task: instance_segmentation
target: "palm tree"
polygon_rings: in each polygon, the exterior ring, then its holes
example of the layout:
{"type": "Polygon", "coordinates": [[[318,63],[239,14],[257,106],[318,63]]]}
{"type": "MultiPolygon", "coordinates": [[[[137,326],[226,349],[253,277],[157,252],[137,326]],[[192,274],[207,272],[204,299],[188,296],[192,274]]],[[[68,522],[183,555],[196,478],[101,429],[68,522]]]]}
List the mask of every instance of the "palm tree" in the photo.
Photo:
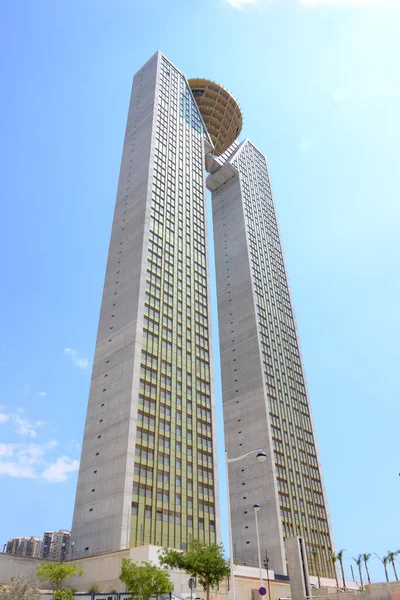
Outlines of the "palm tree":
{"type": "Polygon", "coordinates": [[[318,581],[318,586],[320,589],[321,585],[320,575],[319,568],[318,553],[316,549],[313,549],[311,552],[313,559],[314,566],[316,570],[318,581]]]}
{"type": "Polygon", "coordinates": [[[360,580],[361,585],[361,589],[363,589],[364,585],[363,587],[362,569],[362,564],[363,558],[361,553],[357,558],[358,559],[353,558],[353,559],[357,565],[359,570],[360,580]]]}
{"type": "Polygon", "coordinates": [[[341,567],[341,571],[343,583],[343,589],[346,590],[346,586],[344,570],[343,565],[343,555],[346,550],[343,549],[339,551],[337,555],[337,559],[339,562],[341,567]]]}
{"type": "Polygon", "coordinates": [[[338,579],[336,561],[337,563],[337,555],[333,552],[331,550],[330,554],[330,558],[333,564],[334,572],[335,573],[336,585],[337,589],[339,589],[339,584],[338,579]]]}
{"type": "Polygon", "coordinates": [[[389,578],[387,568],[387,566],[389,562],[389,556],[387,555],[385,556],[384,556],[382,561],[384,566],[385,571],[386,581],[389,582],[389,578]]]}
{"type": "Polygon", "coordinates": [[[393,568],[396,581],[398,581],[397,570],[396,572],[395,562],[395,558],[399,553],[399,551],[394,552],[390,551],[388,551],[387,557],[389,562],[391,563],[393,568]]]}
{"type": "Polygon", "coordinates": [[[371,557],[371,554],[369,553],[363,553],[362,556],[365,566],[368,580],[368,583],[371,584],[370,576],[368,566],[368,564],[367,564],[371,557]]]}

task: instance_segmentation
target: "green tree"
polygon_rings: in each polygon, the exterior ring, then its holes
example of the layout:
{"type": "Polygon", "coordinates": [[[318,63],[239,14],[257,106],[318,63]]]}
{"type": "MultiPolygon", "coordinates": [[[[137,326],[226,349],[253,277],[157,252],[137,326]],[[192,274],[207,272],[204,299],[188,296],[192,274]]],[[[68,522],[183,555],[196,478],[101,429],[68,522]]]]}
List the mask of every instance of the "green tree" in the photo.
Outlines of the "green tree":
{"type": "Polygon", "coordinates": [[[36,572],[36,577],[39,582],[49,582],[54,590],[59,590],[63,581],[68,579],[71,576],[81,576],[84,572],[75,565],[76,564],[70,563],[48,561],[50,562],[43,562],[36,572]]]}
{"type": "Polygon", "coordinates": [[[371,584],[370,576],[368,566],[368,561],[370,560],[371,556],[371,554],[369,553],[363,553],[362,556],[364,562],[367,575],[368,583],[371,584]]]}
{"type": "Polygon", "coordinates": [[[210,594],[210,590],[218,586],[224,578],[230,575],[230,569],[228,561],[223,557],[223,546],[216,544],[207,545],[197,540],[190,541],[187,551],[181,552],[164,548],[159,556],[160,562],[168,567],[186,571],[191,577],[196,578],[206,593],[207,600],[209,600],[210,594]]]}
{"type": "Polygon", "coordinates": [[[387,566],[389,563],[389,557],[388,555],[383,557],[382,561],[385,571],[386,581],[389,582],[389,578],[388,573],[387,566]]]}
{"type": "Polygon", "coordinates": [[[344,552],[347,550],[341,549],[337,554],[337,560],[338,560],[340,564],[342,577],[343,585],[343,590],[346,590],[346,584],[344,571],[343,564],[343,558],[344,552]]]}
{"type": "Polygon", "coordinates": [[[313,565],[317,574],[318,584],[319,589],[321,586],[320,571],[319,567],[318,552],[315,548],[311,552],[311,554],[313,558],[313,565]]]}
{"type": "Polygon", "coordinates": [[[354,562],[357,564],[359,572],[360,577],[361,589],[364,587],[362,573],[362,565],[363,559],[362,554],[359,554],[357,558],[353,558],[354,562]]]}
{"type": "Polygon", "coordinates": [[[337,562],[337,554],[331,551],[330,554],[330,558],[333,565],[335,575],[336,583],[336,588],[339,589],[339,585],[338,578],[336,562],[337,562]]]}
{"type": "Polygon", "coordinates": [[[396,581],[398,581],[398,578],[395,563],[395,559],[396,557],[399,553],[399,551],[394,552],[390,551],[388,551],[387,558],[388,558],[388,562],[391,563],[394,573],[396,581]]]}
{"type": "Polygon", "coordinates": [[[151,564],[150,562],[145,562],[141,564],[133,563],[131,560],[123,558],[122,561],[121,570],[119,578],[125,585],[134,598],[139,598],[146,600],[155,595],[165,594],[173,591],[173,586],[170,580],[169,573],[164,569],[151,564]]]}

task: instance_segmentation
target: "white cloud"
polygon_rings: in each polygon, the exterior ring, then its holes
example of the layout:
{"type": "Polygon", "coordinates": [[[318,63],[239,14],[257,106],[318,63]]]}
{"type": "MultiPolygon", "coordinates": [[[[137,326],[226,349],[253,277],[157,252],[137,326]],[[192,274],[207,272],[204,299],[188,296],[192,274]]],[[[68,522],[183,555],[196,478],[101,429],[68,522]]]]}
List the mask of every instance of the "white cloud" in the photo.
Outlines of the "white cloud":
{"type": "MultiPolygon", "coordinates": [[[[16,478],[25,478],[42,480],[47,482],[54,483],[66,481],[68,474],[77,470],[79,466],[79,461],[64,454],[60,457],[54,456],[53,450],[58,446],[58,442],[53,439],[43,443],[38,443],[34,441],[13,441],[0,443],[0,475],[16,478]]],[[[4,407],[0,405],[0,423],[9,423],[3,427],[11,434],[33,438],[37,436],[37,429],[46,424],[41,421],[31,422],[25,415],[25,410],[21,408],[9,413],[4,411],[4,407]]],[[[77,449],[75,444],[67,450],[68,454],[76,455],[77,449]]]]}
{"type": "MultiPolygon", "coordinates": [[[[359,7],[375,5],[399,4],[400,0],[297,0],[298,4],[306,7],[323,6],[332,6],[336,5],[359,7]]],[[[233,8],[241,10],[247,5],[254,4],[260,4],[265,3],[265,0],[223,0],[233,8]]]]}
{"type": "Polygon", "coordinates": [[[345,5],[359,7],[373,5],[377,5],[388,4],[393,3],[399,0],[298,0],[299,4],[306,6],[312,6],[323,5],[327,6],[332,5],[345,5]]]}
{"type": "Polygon", "coordinates": [[[19,435],[32,437],[36,437],[37,433],[37,429],[43,425],[42,421],[37,420],[36,422],[30,422],[28,418],[23,418],[18,414],[10,415],[12,421],[14,425],[15,432],[19,435]]]}
{"type": "Polygon", "coordinates": [[[256,0],[224,0],[225,2],[231,6],[236,9],[242,9],[245,5],[254,4],[256,3],[256,0]]]}
{"type": "Polygon", "coordinates": [[[76,471],[79,467],[79,460],[74,460],[66,456],[63,456],[58,458],[56,462],[50,465],[44,470],[42,474],[42,478],[52,483],[63,482],[67,480],[67,474],[76,471]]]}
{"type": "Polygon", "coordinates": [[[0,461],[0,475],[7,475],[11,477],[18,478],[36,478],[37,476],[32,467],[20,465],[16,463],[0,461]]]}
{"type": "Polygon", "coordinates": [[[10,415],[5,413],[0,412],[0,424],[1,424],[10,420],[10,415]]]}
{"type": "Polygon", "coordinates": [[[58,443],[56,440],[52,440],[45,444],[39,444],[19,445],[17,454],[18,460],[22,465],[39,465],[43,463],[45,453],[58,445],[58,443]]]}
{"type": "Polygon", "coordinates": [[[25,413],[25,410],[19,407],[15,413],[10,413],[0,412],[0,424],[7,422],[11,423],[16,434],[24,436],[32,437],[36,437],[38,428],[42,427],[44,423],[38,419],[34,422],[30,421],[28,418],[20,416],[25,413]]]}
{"type": "Polygon", "coordinates": [[[51,483],[57,483],[66,481],[68,474],[77,470],[79,466],[79,461],[65,456],[60,457],[54,462],[49,462],[46,458],[46,453],[55,448],[58,444],[56,440],[52,440],[44,444],[38,444],[0,443],[0,476],[4,475],[15,478],[20,478],[41,479],[51,483]]]}
{"type": "Polygon", "coordinates": [[[71,357],[72,360],[77,367],[84,370],[88,369],[89,365],[89,360],[85,357],[79,357],[75,349],[69,348],[64,349],[64,354],[71,357]]]}
{"type": "Polygon", "coordinates": [[[41,391],[37,393],[37,396],[44,397],[46,396],[46,392],[42,391],[41,391]]]}
{"type": "Polygon", "coordinates": [[[18,444],[6,443],[0,443],[0,459],[3,457],[10,457],[14,455],[15,450],[18,446],[18,444]]]}

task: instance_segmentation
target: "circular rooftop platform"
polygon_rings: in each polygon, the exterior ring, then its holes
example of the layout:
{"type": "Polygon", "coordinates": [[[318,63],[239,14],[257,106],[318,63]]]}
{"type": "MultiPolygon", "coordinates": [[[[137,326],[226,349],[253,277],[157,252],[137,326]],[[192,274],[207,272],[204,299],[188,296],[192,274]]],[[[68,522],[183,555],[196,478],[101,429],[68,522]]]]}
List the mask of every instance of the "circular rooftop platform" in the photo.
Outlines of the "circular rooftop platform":
{"type": "Polygon", "coordinates": [[[233,96],[221,86],[208,80],[195,78],[188,81],[214,146],[214,152],[217,157],[227,150],[240,134],[242,127],[242,114],[239,105],[233,96]]]}

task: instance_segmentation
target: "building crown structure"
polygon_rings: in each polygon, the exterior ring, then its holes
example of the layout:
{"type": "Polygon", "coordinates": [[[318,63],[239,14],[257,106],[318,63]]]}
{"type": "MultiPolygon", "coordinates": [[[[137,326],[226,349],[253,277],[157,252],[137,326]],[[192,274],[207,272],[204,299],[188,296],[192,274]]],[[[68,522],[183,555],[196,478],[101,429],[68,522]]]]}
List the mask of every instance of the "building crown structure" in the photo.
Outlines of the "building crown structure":
{"type": "Polygon", "coordinates": [[[205,79],[189,79],[158,51],[134,76],[123,151],[94,360],[72,530],[72,541],[76,558],[148,544],[185,549],[193,538],[208,543],[219,541],[219,503],[211,317],[206,188],[211,191],[214,235],[225,443],[229,461],[229,484],[234,560],[249,565],[257,564],[257,545],[253,506],[260,503],[258,514],[262,554],[268,553],[270,567],[277,573],[286,574],[284,539],[300,534],[305,540],[311,571],[330,576],[333,572],[330,556],[333,543],[304,374],[266,158],[250,141],[236,142],[242,127],[242,113],[234,97],[222,87],[205,79]],[[261,465],[254,460],[254,453],[263,450],[268,457],[261,465]],[[318,564],[313,563],[312,549],[318,549],[318,564]]]}
{"type": "Polygon", "coordinates": [[[242,129],[242,114],[239,105],[233,96],[223,87],[209,80],[196,78],[188,81],[196,102],[214,146],[213,152],[216,156],[220,156],[233,144],[240,134],[242,129]]]}

